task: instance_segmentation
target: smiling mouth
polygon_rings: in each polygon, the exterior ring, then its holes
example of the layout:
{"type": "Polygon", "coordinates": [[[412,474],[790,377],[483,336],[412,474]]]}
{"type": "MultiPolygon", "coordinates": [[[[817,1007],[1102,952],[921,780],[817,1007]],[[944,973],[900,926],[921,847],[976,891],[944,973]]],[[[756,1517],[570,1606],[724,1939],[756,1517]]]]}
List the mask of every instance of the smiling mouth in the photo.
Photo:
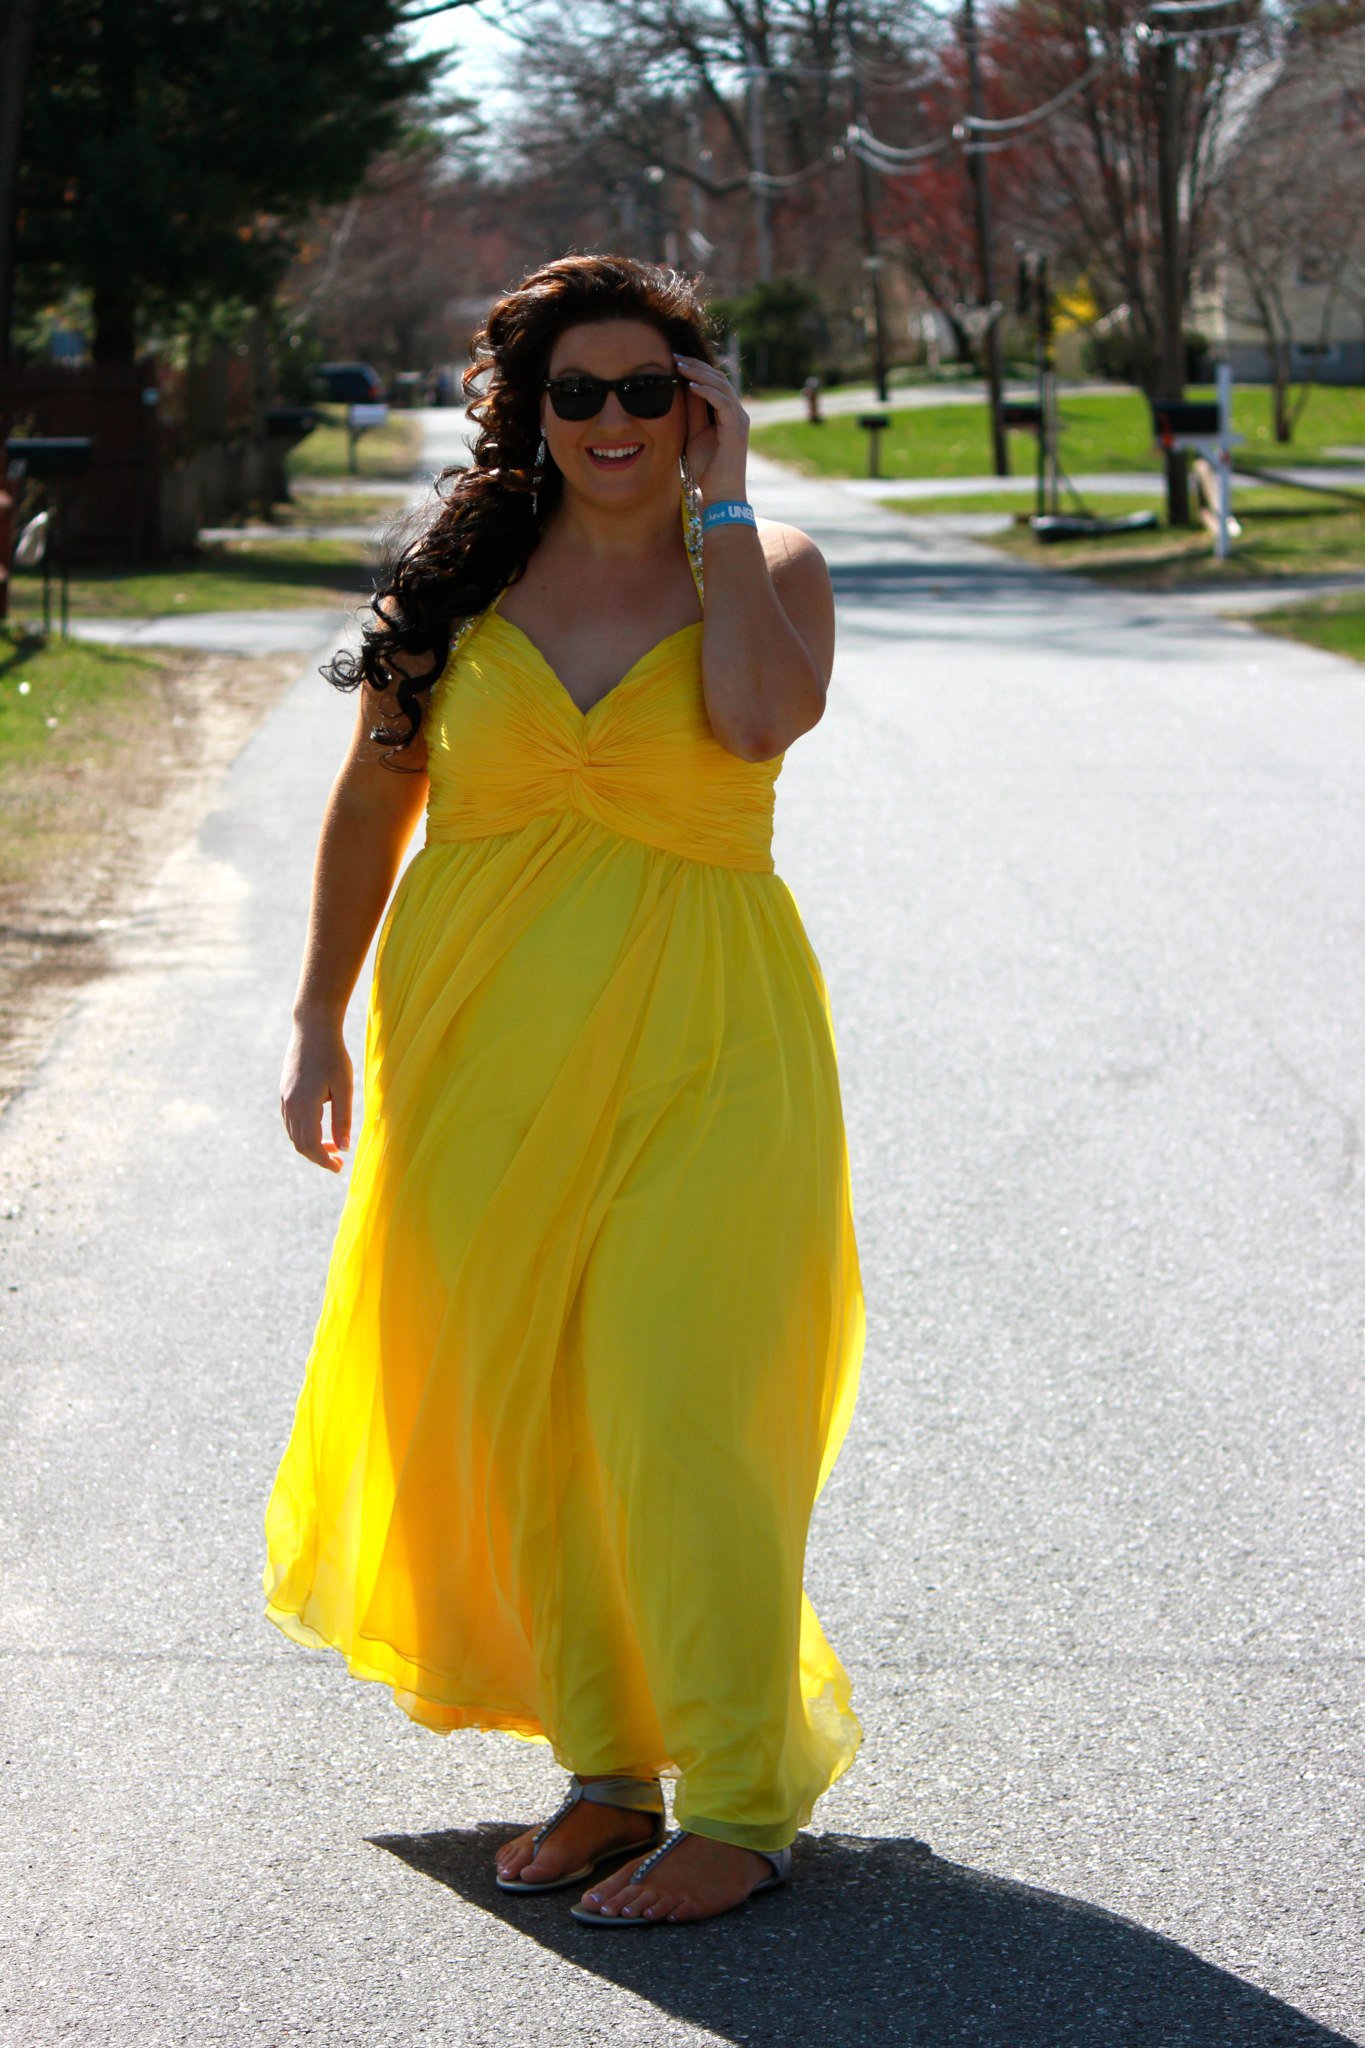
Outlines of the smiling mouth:
{"type": "Polygon", "coordinates": [[[586,452],[592,460],[602,466],[619,467],[627,466],[632,460],[643,452],[644,444],[636,443],[614,447],[606,446],[588,448],[586,452]]]}

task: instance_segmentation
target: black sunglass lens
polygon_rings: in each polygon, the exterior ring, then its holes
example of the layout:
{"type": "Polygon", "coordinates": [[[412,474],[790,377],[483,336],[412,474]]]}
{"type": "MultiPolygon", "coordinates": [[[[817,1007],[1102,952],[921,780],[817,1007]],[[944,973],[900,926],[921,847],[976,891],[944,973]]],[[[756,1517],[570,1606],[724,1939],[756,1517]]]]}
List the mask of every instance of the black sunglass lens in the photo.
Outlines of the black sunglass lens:
{"type": "Polygon", "coordinates": [[[667,414],[672,404],[677,380],[668,376],[660,375],[624,379],[617,387],[623,407],[632,416],[638,418],[657,418],[667,414]]]}
{"type": "Polygon", "coordinates": [[[600,380],[589,378],[569,378],[550,381],[549,390],[553,409],[560,418],[568,420],[584,420],[592,417],[601,410],[605,402],[607,388],[600,380]]]}

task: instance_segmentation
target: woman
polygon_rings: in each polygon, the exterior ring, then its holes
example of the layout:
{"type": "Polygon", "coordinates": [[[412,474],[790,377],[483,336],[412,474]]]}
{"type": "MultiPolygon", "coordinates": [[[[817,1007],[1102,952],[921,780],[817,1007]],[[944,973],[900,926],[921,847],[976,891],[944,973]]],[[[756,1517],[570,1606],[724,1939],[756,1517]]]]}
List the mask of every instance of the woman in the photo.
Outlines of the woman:
{"type": "Polygon", "coordinates": [[[337,658],[331,679],[361,692],[356,729],[325,817],[281,1110],[297,1150],[335,1172],[349,1143],[351,1087],[342,1016],[424,801],[427,831],[383,918],[369,1006],[362,1129],[303,1392],[267,1513],[266,1611],[296,1641],[334,1647],[428,1728],[494,1727],[547,1743],[573,1778],[559,1812],[498,1852],[496,1882],[511,1892],[581,1884],[601,1863],[629,1858],[572,1909],[600,1926],[709,1918],[788,1874],[790,1841],[859,1746],[847,1679],[801,1589],[807,1521],[853,1408],[864,1323],[838,1084],[822,975],[768,849],[782,752],[820,719],[832,660],[833,609],[827,568],[804,534],[754,519],[744,495],[747,418],[712,357],[699,300],[678,274],[609,256],[551,262],[493,307],[465,378],[479,432],[472,469],[446,473],[443,508],[393,568],[358,656],[337,658]],[[662,1842],[663,1774],[675,1778],[675,1832],[662,1842]]]}

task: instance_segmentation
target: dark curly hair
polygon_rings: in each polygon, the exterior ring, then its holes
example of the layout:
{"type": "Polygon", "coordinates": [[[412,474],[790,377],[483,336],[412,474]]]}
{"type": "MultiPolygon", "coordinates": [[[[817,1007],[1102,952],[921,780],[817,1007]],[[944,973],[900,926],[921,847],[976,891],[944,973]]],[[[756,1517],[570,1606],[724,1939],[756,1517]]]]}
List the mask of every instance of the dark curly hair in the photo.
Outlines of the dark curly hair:
{"type": "Polygon", "coordinates": [[[565,328],[585,322],[632,318],[654,325],[674,351],[715,362],[705,311],[695,283],[676,271],[614,255],[570,255],[538,268],[494,304],[471,344],[472,363],[462,377],[470,416],[479,426],[471,467],[448,467],[435,481],[441,509],[414,537],[396,543],[381,572],[358,652],[342,651],[321,672],[337,688],[349,692],[364,683],[394,698],[407,729],[378,725],[370,737],[391,751],[386,766],[416,738],[431,689],[445,667],[455,626],[485,609],[502,588],[521,574],[562,491],[562,477],[550,459],[536,474],[542,387],[555,341],[565,328]],[[422,672],[408,674],[390,661],[396,653],[426,661],[422,672]]]}

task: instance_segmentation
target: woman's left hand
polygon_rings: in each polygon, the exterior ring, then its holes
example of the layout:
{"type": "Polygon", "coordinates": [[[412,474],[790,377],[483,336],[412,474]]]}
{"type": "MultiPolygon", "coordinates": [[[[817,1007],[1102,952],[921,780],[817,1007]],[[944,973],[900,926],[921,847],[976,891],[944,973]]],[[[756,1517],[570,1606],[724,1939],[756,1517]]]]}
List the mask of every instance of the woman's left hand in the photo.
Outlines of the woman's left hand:
{"type": "Polygon", "coordinates": [[[688,415],[686,456],[694,478],[706,503],[745,498],[749,419],[726,374],[701,360],[674,354],[675,365],[685,381],[688,415]],[[708,404],[714,409],[714,421],[708,417],[708,404]]]}

